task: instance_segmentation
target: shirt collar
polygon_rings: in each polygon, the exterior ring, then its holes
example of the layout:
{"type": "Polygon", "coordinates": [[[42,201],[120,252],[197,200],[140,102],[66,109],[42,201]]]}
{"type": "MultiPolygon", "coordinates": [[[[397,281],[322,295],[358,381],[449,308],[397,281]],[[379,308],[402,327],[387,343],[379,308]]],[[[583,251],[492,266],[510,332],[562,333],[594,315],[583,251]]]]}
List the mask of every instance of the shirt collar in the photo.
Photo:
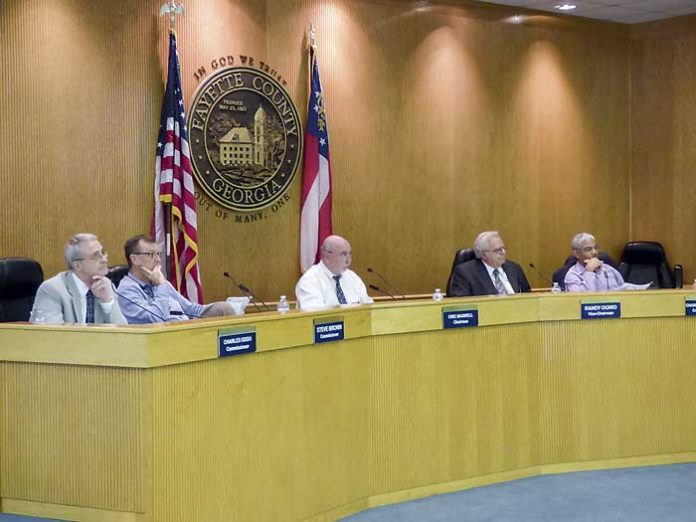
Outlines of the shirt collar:
{"type": "MultiPolygon", "coordinates": [[[[337,275],[333,273],[323,262],[324,261],[320,261],[318,264],[321,271],[325,274],[330,278],[332,279],[337,275]]],[[[339,275],[341,275],[341,278],[344,274],[345,276],[345,270],[344,273],[339,275]]]]}
{"type": "MultiPolygon", "coordinates": [[[[481,259],[481,261],[486,269],[488,273],[489,277],[493,278],[493,270],[497,270],[486,263],[486,262],[481,259]]],[[[501,275],[501,276],[505,274],[504,270],[503,270],[502,266],[497,269],[499,274],[501,275]]]]}
{"type": "Polygon", "coordinates": [[[150,283],[142,281],[130,271],[129,271],[127,275],[129,277],[135,281],[140,287],[145,287],[150,285],[150,283]]]}
{"type": "Polygon", "coordinates": [[[71,271],[70,274],[72,276],[77,289],[81,296],[85,296],[90,289],[75,273],[71,271]]]}

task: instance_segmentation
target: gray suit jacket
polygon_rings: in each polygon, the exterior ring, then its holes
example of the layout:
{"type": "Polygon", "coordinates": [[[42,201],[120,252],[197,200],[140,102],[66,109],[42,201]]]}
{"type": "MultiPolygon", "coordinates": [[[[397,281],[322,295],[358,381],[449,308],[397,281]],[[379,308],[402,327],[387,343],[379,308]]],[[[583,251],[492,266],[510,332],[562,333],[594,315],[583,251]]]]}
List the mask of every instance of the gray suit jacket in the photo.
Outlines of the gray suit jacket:
{"type": "MultiPolygon", "coordinates": [[[[38,288],[33,307],[34,310],[39,309],[44,312],[46,323],[52,324],[73,323],[85,323],[84,313],[82,309],[84,297],[80,293],[69,271],[64,271],[45,281],[38,288]]],[[[114,302],[109,315],[105,314],[101,306],[95,300],[95,323],[127,324],[126,320],[122,314],[117,300],[114,295],[114,302]]]]}

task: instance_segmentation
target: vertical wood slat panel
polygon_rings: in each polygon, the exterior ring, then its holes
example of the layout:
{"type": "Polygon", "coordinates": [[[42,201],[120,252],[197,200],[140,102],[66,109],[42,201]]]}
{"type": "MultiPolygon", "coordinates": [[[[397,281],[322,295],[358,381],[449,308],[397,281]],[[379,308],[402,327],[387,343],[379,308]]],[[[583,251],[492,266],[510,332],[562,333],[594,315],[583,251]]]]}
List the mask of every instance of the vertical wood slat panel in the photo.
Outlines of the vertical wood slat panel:
{"type": "Polygon", "coordinates": [[[13,363],[1,363],[3,392],[2,425],[2,497],[46,503],[65,504],[117,511],[146,512],[150,506],[148,470],[149,466],[148,425],[149,390],[143,370],[13,363]]]}
{"type": "Polygon", "coordinates": [[[225,520],[233,513],[238,520],[299,520],[324,511],[327,505],[339,506],[355,498],[365,497],[369,492],[368,478],[369,427],[366,423],[365,406],[370,393],[368,371],[371,352],[369,339],[361,339],[330,347],[312,346],[155,369],[153,374],[154,500],[153,520],[225,520]],[[176,433],[176,440],[164,435],[176,433]]]}
{"type": "MultiPolygon", "coordinates": [[[[678,313],[683,291],[623,296],[627,318],[619,320],[533,320],[527,313],[525,322],[453,330],[417,331],[384,335],[384,317],[370,336],[324,345],[299,346],[240,356],[145,369],[106,368],[36,363],[2,363],[0,495],[29,505],[34,502],[118,511],[130,520],[135,511],[154,521],[237,519],[252,520],[299,520],[358,509],[378,499],[414,496],[499,480],[557,465],[575,468],[589,462],[597,466],[624,457],[628,466],[641,457],[686,459],[695,454],[696,421],[689,411],[696,398],[691,369],[696,363],[692,320],[681,316],[629,318],[649,312],[678,313]]],[[[556,311],[574,296],[527,297],[479,307],[494,323],[515,317],[512,302],[529,309],[535,301],[559,301],[556,311]]],[[[412,329],[412,303],[389,317],[398,331],[412,329]]],[[[286,319],[262,328],[266,340],[288,330],[286,319]]],[[[183,330],[168,340],[175,352],[193,340],[183,330]]],[[[538,316],[555,317],[548,306],[538,316]]],[[[294,343],[301,334],[287,333],[294,343]]],[[[388,309],[373,308],[375,316],[388,309]]]]}
{"type": "Polygon", "coordinates": [[[155,398],[155,520],[212,519],[226,513],[257,520],[301,520],[340,506],[355,506],[381,496],[543,466],[691,452],[696,435],[696,422],[688,414],[688,407],[696,398],[689,372],[696,357],[689,348],[695,340],[683,318],[648,318],[640,319],[530,323],[461,330],[390,335],[352,341],[334,346],[307,347],[157,369],[153,382],[155,398]],[[158,434],[179,433],[176,441],[158,434]]]}
{"type": "MultiPolygon", "coordinates": [[[[591,229],[615,256],[628,233],[628,88],[628,29],[623,26],[537,15],[516,26],[506,21],[515,9],[465,3],[431,2],[427,9],[396,1],[276,0],[268,3],[251,0],[190,2],[177,25],[185,95],[190,100],[197,84],[192,74],[221,56],[246,54],[268,63],[286,78],[288,90],[304,119],[307,90],[305,36],[311,20],[316,23],[321,71],[326,95],[334,173],[335,230],[351,239],[359,272],[371,265],[389,274],[405,292],[426,292],[445,283],[454,250],[470,244],[478,231],[497,227],[504,235],[512,258],[525,263],[532,260],[547,274],[566,256],[568,239],[580,229],[591,229]],[[592,201],[592,212],[569,212],[578,201],[592,201]]],[[[11,226],[1,228],[0,255],[27,255],[40,260],[49,276],[62,268],[62,245],[68,236],[83,229],[98,233],[111,254],[110,264],[122,263],[122,244],[128,236],[149,230],[155,147],[166,56],[166,21],[157,18],[160,1],[4,1],[0,40],[4,74],[0,82],[2,180],[0,218],[11,226]]],[[[298,275],[300,175],[290,187],[290,201],[277,212],[265,211],[265,220],[244,224],[216,216],[217,206],[199,209],[200,253],[205,296],[209,301],[233,293],[220,274],[228,269],[266,299],[292,293],[298,275]]]]}
{"type": "Polygon", "coordinates": [[[688,348],[696,339],[690,328],[685,327],[683,317],[612,321],[576,321],[547,323],[544,328],[543,397],[542,432],[546,441],[542,455],[545,465],[572,461],[589,461],[652,454],[693,451],[693,443],[696,438],[696,421],[683,407],[696,399],[696,389],[690,383],[690,370],[696,362],[696,354],[688,348]]]}
{"type": "Polygon", "coordinates": [[[631,240],[659,240],[665,245],[670,263],[683,263],[686,284],[690,284],[696,276],[696,249],[692,237],[696,221],[694,206],[696,202],[696,180],[693,174],[696,170],[696,95],[693,87],[696,83],[696,16],[688,16],[660,22],[642,24],[632,29],[632,67],[631,84],[632,175],[633,183],[632,198],[633,216],[631,226],[631,240]]]}

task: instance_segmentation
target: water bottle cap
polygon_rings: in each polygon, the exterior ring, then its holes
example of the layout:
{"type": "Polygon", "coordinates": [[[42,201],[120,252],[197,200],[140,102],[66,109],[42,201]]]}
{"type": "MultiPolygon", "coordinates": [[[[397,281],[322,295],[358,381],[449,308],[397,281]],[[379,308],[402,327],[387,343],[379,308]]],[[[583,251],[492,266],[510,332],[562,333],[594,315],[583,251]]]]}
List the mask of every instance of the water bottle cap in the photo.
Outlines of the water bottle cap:
{"type": "Polygon", "coordinates": [[[440,292],[441,291],[440,288],[436,288],[435,291],[436,292],[440,292]]]}

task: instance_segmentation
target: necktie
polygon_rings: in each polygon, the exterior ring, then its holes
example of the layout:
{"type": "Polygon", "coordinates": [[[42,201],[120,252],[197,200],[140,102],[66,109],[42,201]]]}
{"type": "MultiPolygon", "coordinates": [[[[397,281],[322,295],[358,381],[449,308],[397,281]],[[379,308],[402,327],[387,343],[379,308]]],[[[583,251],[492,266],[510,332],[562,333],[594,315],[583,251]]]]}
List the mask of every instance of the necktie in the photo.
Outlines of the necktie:
{"type": "Polygon", "coordinates": [[[501,279],[500,278],[499,270],[494,268],[493,272],[494,278],[494,284],[498,294],[506,295],[508,293],[507,292],[503,283],[501,279]]]}
{"type": "Polygon", "coordinates": [[[92,324],[95,322],[94,313],[94,295],[91,290],[88,290],[86,297],[86,318],[85,322],[88,324],[92,324]]]}
{"type": "Polygon", "coordinates": [[[149,298],[154,299],[154,289],[152,285],[146,285],[142,287],[143,291],[146,293],[149,298]]]}
{"type": "Polygon", "coordinates": [[[335,281],[336,285],[336,292],[339,304],[347,304],[347,299],[346,301],[345,295],[342,288],[340,284],[340,281],[341,275],[334,275],[333,277],[335,281]]]}

